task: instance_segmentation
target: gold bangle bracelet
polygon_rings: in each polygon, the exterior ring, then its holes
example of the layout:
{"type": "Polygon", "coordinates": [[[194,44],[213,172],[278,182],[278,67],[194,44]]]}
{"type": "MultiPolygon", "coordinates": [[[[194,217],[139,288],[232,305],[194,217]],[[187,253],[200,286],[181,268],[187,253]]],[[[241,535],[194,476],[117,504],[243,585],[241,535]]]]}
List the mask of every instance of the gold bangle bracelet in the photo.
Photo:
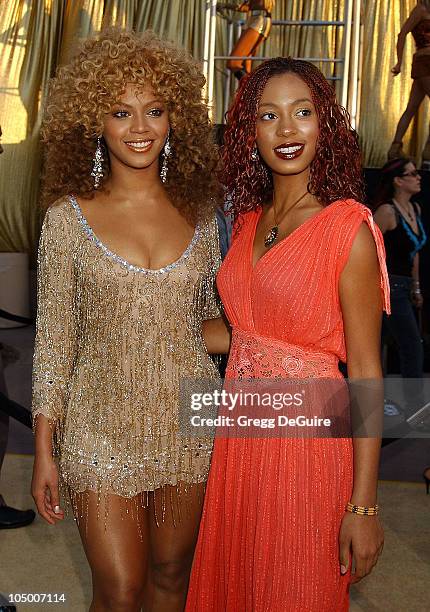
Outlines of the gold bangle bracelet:
{"type": "Polygon", "coordinates": [[[379,510],[379,506],[377,504],[373,507],[368,507],[360,506],[353,504],[350,502],[348,502],[346,507],[346,511],[363,516],[373,516],[377,515],[379,510]]]}

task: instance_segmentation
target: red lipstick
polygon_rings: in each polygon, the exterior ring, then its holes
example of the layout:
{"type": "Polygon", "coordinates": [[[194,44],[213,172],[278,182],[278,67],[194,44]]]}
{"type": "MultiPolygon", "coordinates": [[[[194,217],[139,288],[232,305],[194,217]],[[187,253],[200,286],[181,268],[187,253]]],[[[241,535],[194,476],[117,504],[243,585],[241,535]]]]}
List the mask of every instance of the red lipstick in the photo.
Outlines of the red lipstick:
{"type": "Polygon", "coordinates": [[[275,154],[281,159],[286,160],[290,160],[298,158],[302,154],[304,150],[305,145],[303,143],[293,142],[291,143],[284,143],[278,146],[274,150],[275,154]]]}

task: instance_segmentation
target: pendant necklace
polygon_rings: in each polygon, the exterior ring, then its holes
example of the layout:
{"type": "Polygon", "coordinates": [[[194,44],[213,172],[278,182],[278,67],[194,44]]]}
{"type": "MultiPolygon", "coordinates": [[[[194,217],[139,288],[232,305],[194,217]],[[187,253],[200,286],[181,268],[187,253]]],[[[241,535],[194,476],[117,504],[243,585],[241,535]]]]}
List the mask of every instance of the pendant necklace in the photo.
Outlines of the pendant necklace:
{"type": "MultiPolygon", "coordinates": [[[[274,197],[274,192],[273,195],[272,203],[273,209],[273,213],[275,224],[269,231],[264,238],[264,247],[269,248],[274,244],[277,239],[279,235],[279,227],[280,223],[278,223],[276,212],[275,202],[274,197]]],[[[289,209],[291,210],[309,193],[307,191],[297,199],[289,209]]]]}
{"type": "Polygon", "coordinates": [[[393,201],[396,206],[400,211],[404,213],[410,222],[411,223],[413,224],[415,220],[414,217],[409,210],[405,210],[393,197],[392,199],[393,201]]]}

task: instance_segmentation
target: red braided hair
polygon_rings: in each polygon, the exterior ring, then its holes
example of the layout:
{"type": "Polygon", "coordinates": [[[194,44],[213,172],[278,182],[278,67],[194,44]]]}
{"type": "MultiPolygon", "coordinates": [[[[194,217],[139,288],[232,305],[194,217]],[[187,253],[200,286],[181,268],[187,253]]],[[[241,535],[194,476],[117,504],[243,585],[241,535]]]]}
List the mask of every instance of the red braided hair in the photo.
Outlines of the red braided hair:
{"type": "Polygon", "coordinates": [[[264,62],[248,76],[242,79],[233,104],[227,114],[227,123],[222,150],[223,170],[221,181],[225,185],[231,206],[230,212],[235,219],[241,213],[255,209],[271,196],[273,188],[271,172],[262,159],[254,161],[251,157],[256,137],[256,119],[259,101],[266,84],[271,77],[287,73],[293,73],[300,77],[309,87],[318,117],[320,131],[317,143],[316,154],[310,168],[309,192],[325,205],[339,199],[353,198],[359,201],[364,201],[364,185],[361,162],[361,155],[356,132],[352,129],[347,111],[337,103],[334,91],[322,73],[312,64],[305,61],[279,57],[264,62]]]}

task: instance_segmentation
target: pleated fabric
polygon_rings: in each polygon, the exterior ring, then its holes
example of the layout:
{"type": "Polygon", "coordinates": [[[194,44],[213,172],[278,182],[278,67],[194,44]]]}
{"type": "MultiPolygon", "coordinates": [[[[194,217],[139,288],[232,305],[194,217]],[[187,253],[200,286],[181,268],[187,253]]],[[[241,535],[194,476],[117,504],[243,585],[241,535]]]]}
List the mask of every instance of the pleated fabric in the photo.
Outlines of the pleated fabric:
{"type": "MultiPolygon", "coordinates": [[[[346,504],[351,496],[353,477],[353,454],[351,438],[218,437],[215,441],[203,514],[193,566],[186,608],[187,612],[342,612],[348,611],[350,574],[340,576],[338,535],[346,504]]],[[[329,378],[342,381],[337,362],[347,360],[342,316],[338,294],[339,277],[347,261],[355,237],[362,223],[366,223],[374,237],[381,270],[380,282],[384,309],[389,313],[389,289],[382,236],[367,208],[352,200],[340,200],[329,205],[264,254],[253,268],[252,261],[253,243],[261,209],[244,215],[229,252],[219,272],[217,282],[226,313],[233,328],[233,339],[226,376],[231,381],[253,378],[329,378]]]]}

